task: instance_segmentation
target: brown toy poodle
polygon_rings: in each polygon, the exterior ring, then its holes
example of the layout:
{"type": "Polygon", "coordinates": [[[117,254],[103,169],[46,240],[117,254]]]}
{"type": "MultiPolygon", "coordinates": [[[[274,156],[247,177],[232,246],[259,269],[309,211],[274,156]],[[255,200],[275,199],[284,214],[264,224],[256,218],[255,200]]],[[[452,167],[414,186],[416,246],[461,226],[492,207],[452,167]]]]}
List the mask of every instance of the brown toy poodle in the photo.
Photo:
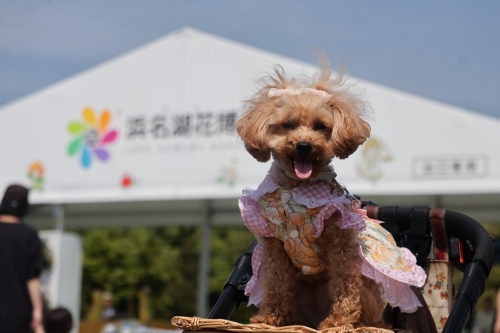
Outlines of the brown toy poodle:
{"type": "MultiPolygon", "coordinates": [[[[322,59],[319,74],[311,78],[288,78],[280,65],[275,70],[275,75],[264,78],[261,90],[248,102],[236,128],[249,153],[260,162],[266,162],[272,157],[273,161],[269,174],[256,191],[247,189],[239,204],[245,224],[258,236],[260,247],[253,257],[254,277],[246,291],[260,283],[260,290],[253,293],[260,307],[259,314],[251,318],[251,322],[279,326],[298,324],[321,329],[340,326],[357,327],[387,327],[382,318],[384,303],[382,290],[375,280],[362,273],[363,258],[360,254],[359,237],[365,226],[364,220],[353,210],[351,200],[356,201],[337,183],[333,169],[329,166],[334,156],[343,159],[348,157],[370,136],[370,125],[363,119],[366,104],[350,91],[341,75],[334,76],[326,59],[322,59]]],[[[392,260],[409,271],[414,269],[399,257],[391,257],[392,252],[378,249],[378,260],[392,260]]]]}

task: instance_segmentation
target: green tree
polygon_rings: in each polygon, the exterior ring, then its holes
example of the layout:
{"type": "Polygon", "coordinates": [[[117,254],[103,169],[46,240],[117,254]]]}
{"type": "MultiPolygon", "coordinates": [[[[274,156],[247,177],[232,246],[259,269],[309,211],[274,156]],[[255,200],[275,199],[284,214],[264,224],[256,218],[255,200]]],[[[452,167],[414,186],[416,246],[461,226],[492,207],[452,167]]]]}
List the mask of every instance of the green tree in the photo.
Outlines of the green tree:
{"type": "MultiPolygon", "coordinates": [[[[86,302],[92,286],[99,286],[104,290],[112,292],[115,305],[121,310],[126,309],[128,316],[136,317],[136,309],[134,304],[137,288],[143,284],[149,285],[151,289],[150,298],[150,305],[153,318],[169,320],[175,315],[194,316],[196,309],[198,267],[201,235],[199,227],[164,227],[166,228],[96,229],[80,231],[83,238],[84,258],[83,265],[82,310],[87,311],[86,302]]],[[[211,241],[212,245],[210,272],[210,306],[214,305],[238,257],[245,252],[254,239],[253,235],[245,228],[221,228],[213,228],[211,241]]],[[[255,312],[255,308],[247,308],[244,303],[235,313],[233,320],[248,321],[249,316],[255,312]]]]}
{"type": "Polygon", "coordinates": [[[187,231],[176,228],[150,228],[136,228],[132,229],[94,229],[83,232],[84,261],[83,268],[83,294],[87,296],[91,286],[98,285],[104,290],[112,292],[115,304],[123,307],[123,303],[132,313],[136,290],[142,284],[149,284],[154,291],[151,295],[152,310],[163,307],[168,308],[174,304],[175,300],[169,288],[174,285],[178,285],[183,278],[182,273],[179,269],[179,261],[182,257],[181,250],[176,244],[176,239],[180,238],[182,233],[187,231]]]}

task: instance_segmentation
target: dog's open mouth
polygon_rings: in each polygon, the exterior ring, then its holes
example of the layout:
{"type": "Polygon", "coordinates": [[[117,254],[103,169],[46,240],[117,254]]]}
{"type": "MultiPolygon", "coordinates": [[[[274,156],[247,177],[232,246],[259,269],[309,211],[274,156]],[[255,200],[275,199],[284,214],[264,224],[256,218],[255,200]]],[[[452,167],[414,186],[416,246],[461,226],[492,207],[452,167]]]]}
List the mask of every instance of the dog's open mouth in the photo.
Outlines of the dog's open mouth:
{"type": "Polygon", "coordinates": [[[307,179],[311,176],[313,169],[312,161],[301,160],[290,157],[292,161],[294,168],[296,176],[300,179],[307,179]]]}

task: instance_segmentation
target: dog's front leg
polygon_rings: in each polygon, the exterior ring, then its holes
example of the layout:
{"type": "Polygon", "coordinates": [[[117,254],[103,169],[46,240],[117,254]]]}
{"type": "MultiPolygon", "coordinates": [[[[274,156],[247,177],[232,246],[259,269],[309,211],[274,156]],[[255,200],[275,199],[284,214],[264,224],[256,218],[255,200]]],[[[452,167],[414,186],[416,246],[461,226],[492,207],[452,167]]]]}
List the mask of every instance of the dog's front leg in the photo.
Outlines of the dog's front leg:
{"type": "Polygon", "coordinates": [[[293,311],[293,287],[296,275],[300,273],[293,265],[290,259],[284,249],[283,242],[274,237],[264,237],[260,239],[263,249],[262,268],[261,272],[265,273],[263,291],[264,291],[262,300],[260,304],[260,310],[258,314],[250,319],[250,323],[262,323],[274,326],[285,326],[293,323],[292,313],[293,311]]]}
{"type": "Polygon", "coordinates": [[[347,326],[353,328],[359,326],[361,310],[361,300],[360,293],[363,289],[357,243],[357,239],[355,231],[348,229],[341,229],[325,221],[325,227],[319,240],[325,250],[324,255],[327,261],[326,265],[328,278],[327,291],[329,297],[332,302],[332,307],[327,318],[320,323],[319,329],[343,326],[347,326]]]}

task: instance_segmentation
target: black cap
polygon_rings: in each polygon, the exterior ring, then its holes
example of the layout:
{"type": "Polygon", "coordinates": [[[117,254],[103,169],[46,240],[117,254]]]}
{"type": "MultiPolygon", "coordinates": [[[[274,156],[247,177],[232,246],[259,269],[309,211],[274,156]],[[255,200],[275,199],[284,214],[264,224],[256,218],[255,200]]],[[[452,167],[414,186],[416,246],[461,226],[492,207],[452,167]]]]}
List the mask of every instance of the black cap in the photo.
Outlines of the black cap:
{"type": "Polygon", "coordinates": [[[29,190],[21,185],[10,185],[6,190],[0,206],[0,215],[11,215],[16,216],[21,218],[25,215],[27,211],[29,206],[28,199],[28,194],[29,190]]]}

